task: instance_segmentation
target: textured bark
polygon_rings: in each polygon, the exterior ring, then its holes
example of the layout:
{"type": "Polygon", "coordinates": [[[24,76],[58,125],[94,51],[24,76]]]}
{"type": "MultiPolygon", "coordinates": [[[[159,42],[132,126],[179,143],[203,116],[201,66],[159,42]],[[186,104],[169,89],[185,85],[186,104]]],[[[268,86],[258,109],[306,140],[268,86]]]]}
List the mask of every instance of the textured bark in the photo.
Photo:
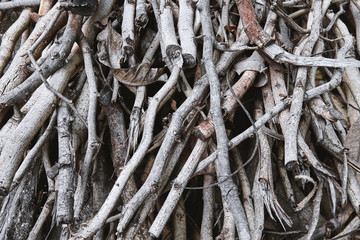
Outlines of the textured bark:
{"type": "Polygon", "coordinates": [[[233,0],[215,1],[125,0],[56,1],[52,0],[22,1],[0,0],[0,167],[0,239],[154,239],[264,239],[293,238],[306,239],[329,238],[358,239],[360,195],[359,131],[360,115],[359,55],[360,19],[359,0],[344,2],[327,0],[299,1],[233,0]]]}

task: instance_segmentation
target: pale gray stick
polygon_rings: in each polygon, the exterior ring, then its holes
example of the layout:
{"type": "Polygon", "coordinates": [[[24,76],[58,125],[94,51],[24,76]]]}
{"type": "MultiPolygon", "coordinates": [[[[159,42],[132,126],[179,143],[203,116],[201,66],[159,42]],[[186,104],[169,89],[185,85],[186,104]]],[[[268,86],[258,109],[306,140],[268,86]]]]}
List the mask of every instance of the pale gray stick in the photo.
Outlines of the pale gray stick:
{"type": "Polygon", "coordinates": [[[41,212],[36,221],[28,236],[27,240],[34,240],[39,239],[39,234],[40,234],[47,219],[50,214],[51,214],[52,210],[55,200],[56,193],[55,192],[51,192],[48,197],[43,207],[42,208],[41,212]]]}
{"type": "MultiPolygon", "coordinates": [[[[301,115],[301,111],[303,106],[303,100],[305,92],[305,88],[307,79],[307,75],[308,69],[304,67],[298,68],[297,75],[293,95],[292,103],[290,108],[289,115],[286,125],[286,131],[284,131],[285,147],[285,166],[290,168],[295,166],[296,163],[298,163],[297,136],[297,131],[301,115]]],[[[308,26],[311,30],[310,34],[307,40],[303,49],[302,55],[306,57],[310,56],[313,48],[320,35],[321,21],[322,17],[321,10],[321,1],[315,0],[312,7],[314,17],[313,19],[309,18],[308,26]]]]}
{"type": "MultiPolygon", "coordinates": [[[[162,170],[174,144],[176,136],[179,130],[183,121],[189,113],[202,97],[207,89],[208,85],[207,77],[206,75],[198,80],[193,89],[192,92],[173,115],[169,128],[156,157],[154,165],[158,167],[152,169],[148,178],[135,196],[125,207],[123,215],[121,219],[124,228],[140,206],[144,200],[150,193],[151,190],[159,184],[159,180],[162,173],[162,170]]],[[[219,75],[224,74],[229,65],[241,52],[224,52],[217,64],[217,68],[216,69],[219,75]]],[[[240,45],[244,45],[244,42],[248,42],[247,37],[243,37],[240,41],[236,43],[234,47],[238,47],[240,45]]]]}
{"type": "Polygon", "coordinates": [[[319,221],[320,207],[322,197],[323,187],[323,181],[320,181],[320,183],[318,186],[317,192],[314,199],[313,204],[313,211],[311,223],[310,228],[307,234],[301,238],[299,239],[304,240],[310,240],[316,229],[318,221],[319,221]]]}
{"type": "MultiPolygon", "coordinates": [[[[26,49],[19,50],[9,68],[1,79],[1,81],[4,80],[4,85],[9,80],[8,77],[12,80],[11,84],[6,85],[5,93],[0,96],[0,105],[6,106],[14,104],[19,101],[25,99],[36,89],[41,85],[42,81],[40,72],[36,71],[22,83],[17,87],[16,81],[22,82],[21,78],[24,77],[24,72],[22,67],[20,73],[18,67],[23,66],[29,57],[26,53],[26,50],[31,47],[29,40],[31,36],[36,37],[33,34],[34,30],[25,44],[26,49]],[[14,61],[18,64],[12,68],[14,61]],[[18,55],[19,53],[25,53],[19,56],[18,55]],[[11,87],[12,83],[15,85],[11,87]]],[[[58,41],[57,41],[52,45],[50,53],[41,65],[41,73],[46,79],[52,75],[56,71],[65,65],[76,39],[80,26],[82,17],[74,14],[70,14],[65,31],[58,41]]],[[[39,21],[36,26],[37,26],[42,22],[39,21]]],[[[41,19],[45,18],[49,13],[41,19]]],[[[41,50],[38,46],[37,50],[41,50]]],[[[55,26],[54,29],[58,30],[55,26]]],[[[43,30],[42,28],[37,31],[43,30]]]]}
{"type": "Polygon", "coordinates": [[[223,220],[220,234],[214,238],[217,239],[235,239],[236,233],[236,227],[234,221],[234,217],[233,217],[228,205],[227,204],[222,197],[223,211],[223,220]]]}
{"type": "Polygon", "coordinates": [[[9,28],[3,35],[1,40],[0,51],[0,75],[2,75],[3,71],[11,58],[11,54],[15,46],[17,40],[30,24],[30,17],[31,9],[27,8],[23,10],[18,18],[9,28]]]}
{"type": "Polygon", "coordinates": [[[87,81],[89,86],[89,107],[87,119],[88,131],[88,141],[85,156],[78,177],[77,185],[74,198],[74,217],[78,218],[84,201],[84,197],[89,174],[90,174],[91,163],[94,155],[99,145],[98,139],[96,131],[96,119],[97,97],[98,93],[97,88],[97,84],[92,62],[91,49],[86,40],[83,37],[80,42],[84,60],[85,69],[87,77],[87,81]]]}
{"type": "MultiPolygon", "coordinates": [[[[123,43],[121,47],[122,58],[120,60],[121,64],[127,60],[132,56],[134,55],[135,35],[135,21],[134,23],[135,15],[135,4],[136,4],[134,0],[125,0],[124,3],[124,10],[122,23],[121,28],[122,30],[121,34],[123,39],[124,39],[123,43]]],[[[133,67],[135,66],[131,66],[129,67],[133,67]]]]}
{"type": "Polygon", "coordinates": [[[136,11],[135,22],[135,26],[141,29],[146,27],[147,24],[149,19],[148,17],[148,13],[147,12],[149,8],[146,0],[137,0],[136,3],[136,11]]]}
{"type": "Polygon", "coordinates": [[[177,204],[184,190],[187,183],[201,156],[205,150],[207,146],[207,142],[204,142],[198,139],[195,145],[191,154],[187,160],[185,164],[175,180],[169,195],[167,196],[166,200],[160,210],[152,224],[149,230],[150,235],[157,238],[161,233],[177,204]]]}
{"type": "Polygon", "coordinates": [[[160,15],[161,25],[161,35],[167,57],[168,57],[173,65],[177,65],[178,67],[182,67],[183,65],[183,59],[181,51],[181,48],[177,41],[177,37],[176,36],[174,23],[172,9],[171,11],[171,6],[165,4],[164,9],[162,9],[162,11],[160,15]]]}
{"type": "MultiPolygon", "coordinates": [[[[201,224],[201,233],[200,231],[201,240],[204,240],[213,239],[213,232],[215,200],[215,189],[213,188],[204,188],[203,191],[203,212],[201,224]]],[[[215,177],[211,175],[216,173],[213,165],[209,165],[207,169],[207,173],[204,177],[204,184],[202,185],[206,186],[214,183],[214,179],[215,177]]]]}
{"type": "Polygon", "coordinates": [[[222,114],[220,88],[220,84],[213,60],[213,43],[214,39],[212,26],[211,22],[209,1],[205,0],[200,0],[197,5],[201,15],[201,20],[203,32],[205,36],[204,39],[203,56],[210,86],[210,113],[212,117],[216,134],[218,158],[217,165],[217,174],[219,182],[223,182],[219,184],[219,185],[223,199],[227,204],[231,213],[233,215],[238,235],[242,237],[242,239],[250,239],[250,232],[248,224],[242,204],[239,198],[239,194],[236,186],[232,179],[227,177],[231,173],[229,159],[228,139],[225,126],[222,114]]]}
{"type": "MultiPolygon", "coordinates": [[[[0,156],[0,192],[6,194],[11,184],[13,177],[23,158],[23,154],[25,150],[29,145],[31,141],[46,120],[51,114],[58,101],[57,97],[50,91],[43,86],[38,89],[43,92],[42,94],[20,123],[19,125],[5,144],[2,152],[0,156]]],[[[82,59],[76,50],[65,66],[50,77],[49,80],[55,90],[61,93],[65,89],[66,85],[73,74],[79,67],[82,59]]]]}
{"type": "Polygon", "coordinates": [[[148,109],[148,113],[147,117],[145,121],[143,137],[141,143],[132,157],[124,168],[114,185],[107,198],[101,208],[91,221],[90,221],[86,227],[76,234],[70,239],[84,239],[89,237],[93,235],[105,224],[106,220],[115,206],[118,198],[121,194],[129,177],[130,177],[145,155],[151,143],[153,132],[153,128],[155,123],[155,119],[156,111],[162,99],[166,97],[169,91],[175,86],[180,72],[180,68],[174,66],[174,70],[168,81],[165,84],[150,101],[148,109]]]}
{"type": "MultiPolygon", "coordinates": [[[[159,192],[162,192],[166,186],[173,170],[177,163],[180,156],[186,145],[191,134],[191,131],[187,131],[187,133],[183,140],[180,142],[175,144],[172,151],[169,155],[169,159],[161,177],[159,192]]],[[[140,216],[148,216],[151,209],[152,208],[148,206],[152,206],[154,205],[157,198],[157,197],[153,195],[149,197],[146,200],[143,205],[145,206],[141,212],[140,216]]],[[[197,118],[193,116],[195,114],[189,113],[188,117],[190,121],[189,126],[186,128],[190,129],[194,125],[197,118]]],[[[122,214],[118,214],[108,219],[108,222],[117,219],[121,218],[122,214]]],[[[195,153],[195,148],[194,151],[195,153]]]]}
{"type": "Polygon", "coordinates": [[[54,111],[52,115],[49,123],[45,131],[41,137],[39,139],[35,145],[27,154],[16,173],[13,179],[13,182],[10,188],[10,190],[14,189],[20,182],[23,177],[26,173],[29,168],[30,167],[33,160],[42,148],[44,144],[48,141],[51,135],[52,131],[55,126],[56,122],[56,111],[54,111]]]}
{"type": "Polygon", "coordinates": [[[184,68],[193,68],[196,64],[196,57],[197,51],[195,43],[195,37],[193,27],[194,9],[190,6],[190,2],[186,0],[179,0],[179,12],[178,29],[178,33],[180,40],[182,50],[182,54],[184,61],[184,68]]]}
{"type": "MultiPolygon", "coordinates": [[[[323,93],[331,90],[337,87],[341,82],[341,77],[344,69],[337,69],[334,73],[330,81],[324,84],[310,90],[306,91],[305,98],[304,100],[309,100],[323,93]]],[[[283,110],[289,105],[291,100],[288,97],[278,104],[274,106],[272,110],[264,114],[259,120],[254,123],[257,129],[263,125],[273,117],[278,114],[283,110]]],[[[252,126],[229,141],[230,149],[236,146],[249,137],[253,134],[254,130],[252,126]]],[[[216,159],[217,152],[214,152],[200,163],[195,171],[196,174],[205,168],[205,167],[216,159]]]]}
{"type": "MultiPolygon", "coordinates": [[[[29,59],[26,53],[27,51],[38,38],[46,28],[46,27],[54,16],[58,13],[58,9],[55,5],[44,17],[40,18],[35,27],[28,38],[25,42],[20,48],[15,55],[8,69],[0,79],[0,95],[2,95],[6,92],[9,91],[19,85],[28,75],[23,69],[27,60],[29,59]]],[[[54,31],[58,31],[58,26],[52,30],[52,34],[54,34],[54,31]]],[[[41,46],[42,48],[46,46],[41,46]]],[[[41,49],[37,49],[40,51],[41,49]]],[[[65,16],[66,15],[60,15],[65,16]]]]}
{"type": "Polygon", "coordinates": [[[31,7],[40,5],[41,0],[16,0],[18,1],[1,2],[0,5],[0,10],[7,10],[19,7],[31,7]]]}
{"type": "Polygon", "coordinates": [[[71,144],[72,134],[70,130],[73,118],[70,113],[69,109],[65,102],[62,102],[59,108],[58,113],[57,120],[58,142],[58,155],[59,173],[56,179],[56,187],[57,191],[56,204],[56,221],[57,225],[65,223],[71,223],[73,220],[73,210],[74,200],[73,196],[74,192],[75,166],[74,157],[75,153],[72,151],[73,147],[71,144]]]}

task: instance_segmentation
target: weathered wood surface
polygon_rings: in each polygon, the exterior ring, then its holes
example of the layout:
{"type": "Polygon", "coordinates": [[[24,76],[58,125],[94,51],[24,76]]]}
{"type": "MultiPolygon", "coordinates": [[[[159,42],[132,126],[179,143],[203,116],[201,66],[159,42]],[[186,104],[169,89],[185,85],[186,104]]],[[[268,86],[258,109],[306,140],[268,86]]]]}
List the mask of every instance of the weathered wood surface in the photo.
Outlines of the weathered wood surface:
{"type": "Polygon", "coordinates": [[[62,1],[48,0],[3,1],[0,8],[0,239],[273,239],[285,238],[306,239],[320,239],[332,237],[351,239],[357,236],[360,223],[360,117],[360,1],[301,0],[277,1],[255,0],[123,0],[62,1]]]}

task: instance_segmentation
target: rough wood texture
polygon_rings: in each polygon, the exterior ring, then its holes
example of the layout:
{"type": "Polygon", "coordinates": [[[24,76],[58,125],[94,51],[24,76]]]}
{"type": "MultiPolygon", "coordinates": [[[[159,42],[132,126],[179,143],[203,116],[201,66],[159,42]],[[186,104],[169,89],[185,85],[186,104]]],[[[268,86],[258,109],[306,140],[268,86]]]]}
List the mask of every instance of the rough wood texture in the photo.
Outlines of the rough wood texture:
{"type": "Polygon", "coordinates": [[[317,0],[310,1],[230,0],[177,0],[74,1],[36,0],[13,1],[1,0],[0,5],[0,171],[0,239],[196,239],[317,239],[337,237],[343,239],[358,238],[360,195],[359,133],[360,105],[360,17],[359,0],[345,1],[317,0]]]}

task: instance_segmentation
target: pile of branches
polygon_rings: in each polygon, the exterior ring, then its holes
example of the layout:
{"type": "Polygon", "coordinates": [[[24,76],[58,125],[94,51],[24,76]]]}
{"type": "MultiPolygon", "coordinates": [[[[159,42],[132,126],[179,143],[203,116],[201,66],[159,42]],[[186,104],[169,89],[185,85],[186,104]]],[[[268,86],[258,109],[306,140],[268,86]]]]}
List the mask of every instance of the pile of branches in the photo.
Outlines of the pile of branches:
{"type": "Polygon", "coordinates": [[[0,56],[0,239],[267,239],[292,238],[300,239],[353,238],[360,227],[360,165],[359,161],[360,100],[360,1],[302,0],[271,1],[259,0],[157,0],[93,0],[85,1],[24,0],[0,2],[1,35],[0,56]]]}

